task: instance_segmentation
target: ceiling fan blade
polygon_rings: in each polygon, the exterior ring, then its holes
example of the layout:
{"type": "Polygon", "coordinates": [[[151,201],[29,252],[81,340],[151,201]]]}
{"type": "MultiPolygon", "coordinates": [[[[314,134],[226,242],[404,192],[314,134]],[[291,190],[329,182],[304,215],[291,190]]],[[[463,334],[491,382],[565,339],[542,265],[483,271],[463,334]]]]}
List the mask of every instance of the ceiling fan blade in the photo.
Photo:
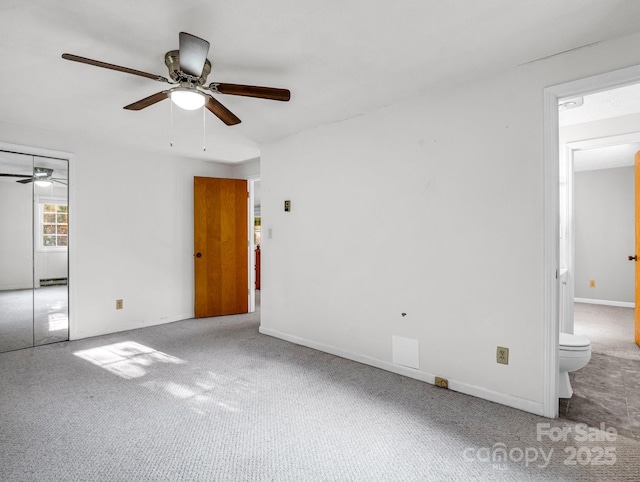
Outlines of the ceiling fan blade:
{"type": "Polygon", "coordinates": [[[16,181],[16,182],[24,184],[30,183],[34,181],[34,179],[32,178],[27,178],[29,179],[24,179],[16,181]]]}
{"type": "Polygon", "coordinates": [[[62,58],[68,60],[87,64],[113,70],[140,76],[153,80],[170,83],[168,79],[159,75],[147,73],[145,72],[120,66],[91,59],[71,54],[65,53],[62,54],[62,58]]]}
{"type": "Polygon", "coordinates": [[[161,91],[124,107],[124,109],[131,110],[141,110],[145,108],[163,100],[169,97],[169,91],[161,91]]]}
{"type": "Polygon", "coordinates": [[[180,68],[184,73],[199,78],[202,74],[209,48],[209,42],[185,32],[179,32],[180,68]]]}
{"type": "Polygon", "coordinates": [[[208,99],[205,105],[206,108],[215,115],[227,125],[234,125],[238,124],[242,121],[219,102],[211,96],[207,96],[208,99]]]}
{"type": "Polygon", "coordinates": [[[226,94],[244,96],[268,99],[282,101],[290,101],[290,91],[286,89],[245,85],[221,83],[212,83],[209,87],[212,91],[226,94]]]}
{"type": "Polygon", "coordinates": [[[65,179],[63,182],[63,180],[55,179],[51,179],[52,182],[58,183],[66,186],[68,185],[65,179]]]}
{"type": "Polygon", "coordinates": [[[15,177],[26,178],[30,178],[33,176],[31,175],[22,175],[16,174],[0,173],[0,177],[15,177]]]}

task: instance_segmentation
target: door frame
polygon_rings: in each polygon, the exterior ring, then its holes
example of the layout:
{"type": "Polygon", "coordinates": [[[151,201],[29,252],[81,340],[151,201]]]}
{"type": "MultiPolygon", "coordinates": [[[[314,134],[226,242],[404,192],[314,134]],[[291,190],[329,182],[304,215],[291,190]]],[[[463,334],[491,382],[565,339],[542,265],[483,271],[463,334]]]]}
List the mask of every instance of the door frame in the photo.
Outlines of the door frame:
{"type": "Polygon", "coordinates": [[[69,340],[76,340],[75,326],[73,322],[73,317],[76,311],[76,268],[77,264],[76,257],[76,234],[77,230],[76,225],[76,201],[75,180],[76,176],[75,165],[75,154],[70,152],[61,151],[2,142],[0,142],[0,149],[27,155],[57,158],[68,161],[68,187],[67,185],[69,211],[68,216],[69,225],[67,258],[68,266],[68,328],[69,340]]]}
{"type": "Polygon", "coordinates": [[[255,302],[255,256],[254,233],[255,212],[254,205],[255,182],[260,180],[260,175],[253,175],[246,178],[248,185],[249,194],[248,213],[248,227],[249,243],[248,252],[249,274],[249,313],[253,313],[256,309],[255,302]]]}
{"type": "Polygon", "coordinates": [[[559,337],[559,302],[560,292],[559,271],[559,182],[560,159],[558,105],[560,99],[580,96],[633,84],[640,82],[640,65],[638,65],[548,87],[543,90],[543,248],[543,326],[543,415],[552,418],[558,418],[558,371],[559,355],[558,351],[559,337]]]}
{"type": "Polygon", "coordinates": [[[193,176],[193,185],[194,277],[194,318],[205,318],[249,313],[250,288],[248,284],[251,279],[248,258],[251,243],[248,230],[248,215],[250,202],[249,184],[246,179],[234,177],[228,178],[201,176],[193,176]]]}

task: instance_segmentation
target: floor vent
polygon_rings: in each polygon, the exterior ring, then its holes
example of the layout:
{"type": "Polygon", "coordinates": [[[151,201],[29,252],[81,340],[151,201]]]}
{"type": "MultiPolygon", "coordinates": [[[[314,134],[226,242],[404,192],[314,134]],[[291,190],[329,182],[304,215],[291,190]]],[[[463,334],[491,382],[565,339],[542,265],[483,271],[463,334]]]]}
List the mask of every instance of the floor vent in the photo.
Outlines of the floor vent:
{"type": "Polygon", "coordinates": [[[51,278],[49,279],[40,279],[40,286],[42,287],[47,286],[65,285],[69,284],[67,278],[51,278]]]}

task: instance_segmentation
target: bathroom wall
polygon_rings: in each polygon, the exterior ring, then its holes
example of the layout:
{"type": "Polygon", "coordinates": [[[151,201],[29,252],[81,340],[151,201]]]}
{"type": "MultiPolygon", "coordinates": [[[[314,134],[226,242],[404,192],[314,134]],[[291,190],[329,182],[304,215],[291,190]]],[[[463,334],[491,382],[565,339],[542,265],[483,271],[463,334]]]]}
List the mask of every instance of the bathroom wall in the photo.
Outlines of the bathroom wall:
{"type": "Polygon", "coordinates": [[[634,303],[635,271],[635,263],[628,261],[628,255],[635,255],[634,192],[634,167],[628,167],[575,172],[574,177],[575,215],[575,298],[634,303]],[[590,287],[590,280],[595,280],[595,287],[590,287]]]}

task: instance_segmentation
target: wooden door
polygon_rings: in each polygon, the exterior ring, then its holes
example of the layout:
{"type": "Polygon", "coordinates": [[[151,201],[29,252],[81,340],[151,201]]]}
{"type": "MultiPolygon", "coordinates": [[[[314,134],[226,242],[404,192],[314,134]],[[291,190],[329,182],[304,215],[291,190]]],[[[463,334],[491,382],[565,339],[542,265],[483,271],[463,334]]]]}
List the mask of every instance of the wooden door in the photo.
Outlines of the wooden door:
{"type": "Polygon", "coordinates": [[[640,150],[636,154],[636,165],[635,186],[636,208],[636,250],[635,254],[636,264],[636,306],[634,311],[635,325],[635,336],[636,344],[640,347],[640,264],[637,257],[640,252],[640,150]]]}
{"type": "Polygon", "coordinates": [[[194,256],[195,288],[195,318],[244,313],[248,313],[248,200],[247,181],[243,180],[199,177],[194,177],[194,256]]]}

